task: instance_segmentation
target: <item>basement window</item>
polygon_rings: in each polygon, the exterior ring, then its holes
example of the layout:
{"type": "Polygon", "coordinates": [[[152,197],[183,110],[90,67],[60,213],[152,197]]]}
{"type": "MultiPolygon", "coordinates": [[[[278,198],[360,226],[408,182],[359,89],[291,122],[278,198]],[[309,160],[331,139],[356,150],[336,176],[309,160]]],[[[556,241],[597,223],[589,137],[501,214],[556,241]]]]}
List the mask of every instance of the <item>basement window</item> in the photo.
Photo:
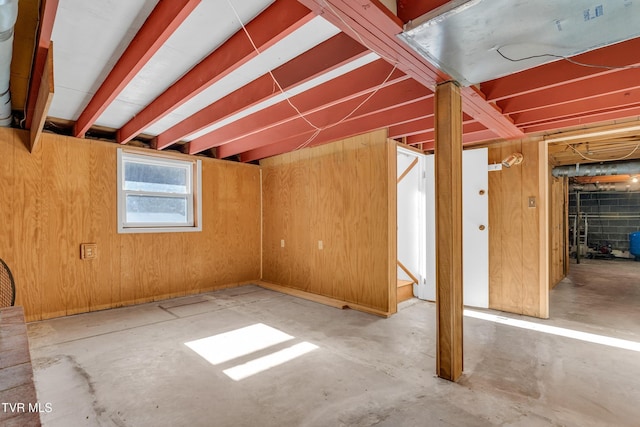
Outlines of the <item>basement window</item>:
{"type": "Polygon", "coordinates": [[[118,185],[118,233],[173,232],[201,231],[201,160],[181,160],[164,157],[138,154],[118,149],[117,163],[118,185]]]}

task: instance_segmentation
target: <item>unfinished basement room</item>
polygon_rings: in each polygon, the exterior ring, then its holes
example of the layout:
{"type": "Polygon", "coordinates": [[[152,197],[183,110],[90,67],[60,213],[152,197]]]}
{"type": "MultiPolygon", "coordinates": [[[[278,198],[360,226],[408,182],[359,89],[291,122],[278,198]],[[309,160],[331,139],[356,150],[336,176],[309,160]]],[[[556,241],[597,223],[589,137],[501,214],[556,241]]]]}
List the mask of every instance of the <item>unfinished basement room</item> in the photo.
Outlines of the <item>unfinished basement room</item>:
{"type": "Polygon", "coordinates": [[[0,0],[0,426],[196,427],[459,426],[639,426],[640,415],[640,1],[407,0],[0,0]]]}

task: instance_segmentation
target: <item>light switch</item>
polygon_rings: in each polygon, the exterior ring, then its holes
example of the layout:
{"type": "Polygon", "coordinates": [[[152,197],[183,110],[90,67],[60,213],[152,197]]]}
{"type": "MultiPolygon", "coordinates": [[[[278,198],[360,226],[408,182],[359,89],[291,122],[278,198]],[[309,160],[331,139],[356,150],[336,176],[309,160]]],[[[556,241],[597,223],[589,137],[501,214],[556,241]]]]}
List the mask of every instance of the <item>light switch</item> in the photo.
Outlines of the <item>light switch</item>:
{"type": "Polygon", "coordinates": [[[81,259],[92,259],[96,258],[97,254],[97,244],[93,243],[83,243],[85,244],[81,244],[81,259]]]}
{"type": "Polygon", "coordinates": [[[321,250],[323,249],[323,242],[324,241],[320,240],[318,242],[318,249],[321,250]]]}
{"type": "Polygon", "coordinates": [[[285,246],[285,241],[283,238],[281,241],[281,248],[284,248],[285,246]]]}
{"type": "Polygon", "coordinates": [[[531,208],[535,208],[536,206],[536,198],[534,197],[529,197],[528,202],[528,207],[531,208]]]}

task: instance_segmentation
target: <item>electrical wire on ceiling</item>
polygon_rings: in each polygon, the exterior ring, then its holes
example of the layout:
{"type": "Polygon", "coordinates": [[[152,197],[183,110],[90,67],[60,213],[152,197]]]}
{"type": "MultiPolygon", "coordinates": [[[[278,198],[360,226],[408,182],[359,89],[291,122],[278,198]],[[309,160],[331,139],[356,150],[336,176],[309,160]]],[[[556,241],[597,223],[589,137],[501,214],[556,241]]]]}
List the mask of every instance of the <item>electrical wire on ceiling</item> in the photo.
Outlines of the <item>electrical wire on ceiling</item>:
{"type": "Polygon", "coordinates": [[[344,122],[350,118],[354,114],[366,103],[381,89],[384,87],[397,68],[397,66],[394,66],[383,82],[349,113],[341,119],[333,124],[327,125],[321,128],[316,128],[316,131],[312,137],[296,148],[296,150],[303,148],[310,144],[319,134],[323,130],[325,130],[336,126],[344,122]]]}
{"type": "MultiPolygon", "coordinates": [[[[296,149],[297,150],[307,147],[322,131],[336,126],[346,121],[354,114],[376,94],[385,86],[397,68],[398,62],[380,54],[368,46],[360,36],[327,2],[323,0],[323,2],[343,23],[348,28],[352,31],[359,40],[361,44],[376,54],[394,65],[392,69],[380,85],[373,91],[360,103],[350,112],[342,118],[336,122],[322,127],[317,126],[308,119],[293,103],[274,75],[271,69],[267,70],[274,83],[289,105],[294,109],[298,116],[302,119],[315,130],[311,137],[298,146],[296,149]]],[[[229,5],[256,53],[261,54],[261,52],[255,43],[251,35],[239,15],[231,0],[226,0],[229,5]]]]}
{"type": "Polygon", "coordinates": [[[324,5],[330,10],[332,14],[338,18],[355,36],[362,45],[379,56],[384,59],[388,62],[397,66],[399,62],[397,59],[391,58],[387,56],[380,53],[365,42],[365,41],[360,35],[350,24],[346,22],[343,18],[331,5],[327,0],[321,0],[324,5]]]}
{"type": "Polygon", "coordinates": [[[633,155],[640,147],[640,144],[639,144],[635,146],[635,147],[631,152],[624,156],[619,158],[611,159],[596,159],[588,157],[583,154],[572,145],[568,145],[569,148],[585,160],[596,162],[601,162],[618,161],[626,159],[633,155]]]}
{"type": "Polygon", "coordinates": [[[548,53],[546,53],[519,58],[511,58],[507,56],[501,52],[500,48],[497,48],[496,51],[500,56],[509,61],[514,62],[518,62],[527,60],[547,57],[551,57],[564,60],[569,62],[573,64],[585,67],[606,69],[610,70],[629,69],[636,69],[640,68],[640,65],[634,65],[612,66],[599,64],[595,64],[585,63],[574,60],[567,56],[560,55],[548,53]]]}

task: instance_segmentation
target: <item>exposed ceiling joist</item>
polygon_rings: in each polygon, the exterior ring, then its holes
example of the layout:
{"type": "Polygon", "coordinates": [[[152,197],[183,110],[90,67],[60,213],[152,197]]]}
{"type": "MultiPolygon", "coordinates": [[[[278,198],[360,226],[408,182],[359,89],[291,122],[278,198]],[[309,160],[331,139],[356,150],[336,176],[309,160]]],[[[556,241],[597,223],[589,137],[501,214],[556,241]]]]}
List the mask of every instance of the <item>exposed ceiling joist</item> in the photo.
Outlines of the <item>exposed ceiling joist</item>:
{"type": "MultiPolygon", "coordinates": [[[[136,115],[117,132],[118,143],[126,143],[145,129],[196,96],[258,55],[262,51],[274,45],[314,18],[314,14],[296,0],[279,0],[274,3],[254,19],[246,25],[246,29],[253,39],[253,44],[242,28],[228,40],[199,63],[136,115]]],[[[165,146],[164,142],[160,141],[160,146],[165,146]]],[[[162,139],[171,139],[167,137],[162,139]]]]}
{"type": "MultiPolygon", "coordinates": [[[[165,24],[152,28],[158,38],[147,44],[163,44],[137,73],[132,69],[137,65],[133,60],[129,69],[135,76],[128,85],[115,76],[114,65],[137,32],[147,31],[144,24],[162,4],[187,5],[187,1],[130,0],[109,6],[98,0],[64,0],[57,11],[57,0],[43,2],[41,45],[48,44],[47,34],[53,34],[58,46],[56,92],[48,120],[87,128],[125,144],[133,138],[156,141],[159,149],[187,140],[183,150],[192,154],[216,147],[221,158],[257,159],[256,155],[272,155],[304,145],[314,145],[389,126],[389,136],[428,146],[433,140],[433,108],[430,89],[451,78],[398,38],[406,21],[433,11],[447,2],[443,0],[398,0],[399,19],[377,0],[200,0],[199,5],[167,40],[165,24]],[[107,82],[104,76],[117,82],[106,98],[95,91],[107,82]],[[421,110],[409,112],[403,107],[413,102],[421,110]],[[414,92],[392,92],[415,85],[414,92]],[[268,73],[269,69],[283,88],[282,92],[268,73]],[[97,26],[101,29],[100,38],[94,38],[97,26]]],[[[465,144],[546,134],[573,127],[583,128],[640,117],[640,67],[640,49],[639,37],[571,57],[585,66],[561,60],[462,89],[465,144]]],[[[515,25],[510,30],[519,43],[535,42],[515,25]]],[[[473,3],[481,12],[496,9],[487,0],[473,3]]],[[[582,21],[582,10],[578,7],[570,10],[572,20],[582,21]]],[[[625,2],[625,11],[634,14],[638,6],[633,2],[625,2]]],[[[561,9],[551,4],[540,13],[552,14],[561,9]]],[[[446,34],[447,44],[459,41],[459,34],[446,34]]],[[[12,75],[30,75],[23,67],[12,71],[12,75]]],[[[605,19],[615,10],[604,5],[605,19]]],[[[607,40],[607,30],[615,26],[603,27],[603,40],[607,40]]]]}
{"type": "MultiPolygon", "coordinates": [[[[463,143],[466,144],[476,142],[482,137],[486,137],[486,139],[490,139],[495,138],[495,134],[487,129],[481,124],[470,118],[463,123],[463,143]]],[[[425,149],[434,149],[435,133],[433,127],[426,132],[415,134],[407,137],[407,144],[411,145],[422,144],[427,144],[425,149]]]]}
{"type": "Polygon", "coordinates": [[[292,151],[302,146],[315,146],[338,139],[343,135],[350,136],[366,132],[378,123],[382,128],[392,126],[414,120],[421,116],[423,111],[433,110],[433,95],[431,94],[423,98],[381,110],[369,112],[365,114],[351,118],[318,134],[316,138],[310,139],[314,134],[313,130],[297,135],[286,137],[276,142],[242,153],[240,157],[242,161],[246,162],[260,159],[292,151]]]}
{"type": "Polygon", "coordinates": [[[40,22],[37,34],[37,43],[29,85],[26,110],[25,125],[27,129],[31,129],[32,122],[35,112],[38,95],[47,63],[47,59],[51,42],[51,36],[58,7],[59,0],[44,0],[41,4],[40,17],[40,22]]]}
{"type": "MultiPolygon", "coordinates": [[[[300,0],[300,1],[348,34],[359,40],[391,62],[397,63],[400,69],[433,91],[436,85],[450,78],[420,56],[396,36],[402,31],[402,21],[390,19],[389,12],[385,7],[375,0],[300,0]]],[[[505,138],[517,138],[525,135],[518,127],[495,106],[486,101],[481,93],[473,88],[463,88],[462,93],[464,111],[489,128],[494,129],[498,136],[505,138]]]]}
{"type": "Polygon", "coordinates": [[[578,100],[562,104],[515,114],[514,119],[522,126],[532,125],[547,121],[549,117],[553,117],[557,120],[579,116],[584,116],[597,113],[611,111],[617,112],[621,110],[640,106],[640,95],[639,91],[631,91],[627,92],[618,92],[584,100],[578,100]]]}
{"type": "Polygon", "coordinates": [[[496,136],[508,139],[523,137],[524,133],[518,128],[515,125],[510,117],[503,115],[499,108],[492,104],[487,102],[483,93],[474,86],[460,88],[463,99],[463,112],[470,116],[486,127],[493,130],[496,136]]]}
{"type": "Polygon", "coordinates": [[[255,113],[247,117],[238,120],[190,142],[189,152],[193,154],[207,148],[221,146],[218,155],[224,157],[234,154],[240,145],[234,142],[240,139],[245,138],[272,127],[282,125],[299,117],[299,114],[307,115],[374,91],[379,88],[389,86],[408,79],[405,74],[391,66],[383,60],[379,59],[292,97],[255,113]],[[235,146],[235,148],[225,146],[224,144],[235,146]],[[296,107],[297,111],[288,102],[296,107]]]}
{"type": "Polygon", "coordinates": [[[556,106],[580,100],[595,99],[603,94],[624,93],[640,89],[640,69],[628,69],[619,71],[613,75],[609,73],[590,78],[587,83],[583,80],[568,83],[561,86],[539,90],[528,94],[507,99],[501,103],[504,114],[511,114],[556,106]]]}
{"type": "Polygon", "coordinates": [[[560,60],[516,73],[508,76],[482,83],[481,88],[489,101],[496,102],[506,99],[540,90],[554,88],[600,75],[604,75],[614,73],[621,70],[614,67],[635,67],[640,66],[640,61],[637,55],[630,54],[640,51],[640,37],[588,52],[572,57],[573,61],[596,66],[584,66],[564,60],[560,60]]]}
{"type": "Polygon", "coordinates": [[[588,128],[574,129],[569,131],[559,132],[547,136],[545,139],[548,143],[583,143],[597,141],[608,141],[623,138],[632,138],[640,136],[640,119],[634,119],[610,125],[588,128]]]}
{"type": "MultiPolygon", "coordinates": [[[[157,136],[156,148],[162,149],[186,137],[210,126],[242,110],[266,101],[281,94],[280,87],[284,92],[367,54],[366,49],[345,35],[340,33],[281,66],[273,70],[271,74],[266,74],[206,107],[157,136]],[[273,77],[278,82],[276,86],[273,77]]],[[[214,144],[204,148],[210,148],[214,144]]]]}
{"type": "MultiPolygon", "coordinates": [[[[218,157],[222,158],[230,155],[237,154],[275,143],[292,136],[305,135],[307,139],[318,133],[312,140],[323,139],[341,124],[345,123],[354,118],[363,117],[420,100],[430,99],[434,94],[413,80],[407,79],[383,88],[369,99],[370,95],[366,93],[331,106],[306,115],[304,119],[298,116],[284,124],[276,127],[272,127],[261,132],[220,147],[218,151],[218,157]]],[[[431,107],[427,105],[421,112],[414,112],[414,117],[433,112],[431,107]]]]}
{"type": "Polygon", "coordinates": [[[551,118],[543,123],[533,124],[523,128],[528,133],[552,132],[558,129],[564,129],[574,127],[584,127],[593,123],[602,123],[611,122],[632,117],[640,117],[640,107],[635,106],[631,106],[627,108],[615,108],[611,111],[599,112],[583,115],[576,117],[560,119],[551,118]]]}
{"type": "Polygon", "coordinates": [[[434,114],[429,114],[412,121],[401,124],[396,125],[389,128],[389,137],[395,139],[400,138],[411,137],[415,135],[422,134],[425,129],[433,129],[434,125],[434,114]]]}
{"type": "Polygon", "coordinates": [[[549,154],[551,163],[555,165],[602,162],[617,160],[640,159],[640,119],[637,119],[611,125],[561,132],[550,135],[545,138],[549,146],[549,154]]]}
{"type": "Polygon", "coordinates": [[[134,38],[80,115],[74,127],[74,135],[81,138],[120,93],[168,39],[202,0],[173,0],[159,2],[149,16],[134,38]]]}
{"type": "Polygon", "coordinates": [[[619,160],[631,160],[640,159],[640,141],[628,141],[626,142],[614,142],[587,144],[554,144],[549,147],[549,152],[550,162],[555,166],[565,165],[584,164],[604,162],[619,160]]]}
{"type": "Polygon", "coordinates": [[[46,66],[43,71],[39,88],[33,118],[33,125],[30,129],[30,139],[29,150],[33,153],[39,143],[49,109],[54,93],[54,86],[53,47],[53,43],[50,43],[48,51],[46,66]]]}
{"type": "Polygon", "coordinates": [[[397,0],[398,17],[405,23],[415,19],[447,3],[450,0],[397,0]]]}

